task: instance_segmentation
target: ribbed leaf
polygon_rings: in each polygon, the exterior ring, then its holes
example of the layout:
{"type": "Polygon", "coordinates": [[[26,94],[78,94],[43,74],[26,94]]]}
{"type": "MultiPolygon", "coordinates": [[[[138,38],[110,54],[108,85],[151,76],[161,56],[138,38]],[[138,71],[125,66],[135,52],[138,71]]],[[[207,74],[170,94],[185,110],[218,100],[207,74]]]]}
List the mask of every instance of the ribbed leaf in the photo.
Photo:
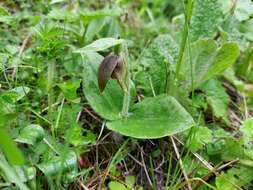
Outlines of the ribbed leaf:
{"type": "Polygon", "coordinates": [[[192,20],[191,29],[192,39],[193,41],[197,40],[201,38],[212,37],[217,30],[218,25],[221,23],[223,15],[222,16],[221,4],[219,4],[219,0],[196,0],[194,3],[192,20]]]}
{"type": "Polygon", "coordinates": [[[186,130],[193,126],[194,122],[192,118],[186,110],[179,104],[175,98],[168,96],[164,95],[160,95],[152,98],[147,98],[133,106],[132,114],[127,118],[114,121],[107,123],[107,127],[112,130],[124,135],[136,138],[147,139],[152,139],[159,138],[175,134],[186,130]]]}

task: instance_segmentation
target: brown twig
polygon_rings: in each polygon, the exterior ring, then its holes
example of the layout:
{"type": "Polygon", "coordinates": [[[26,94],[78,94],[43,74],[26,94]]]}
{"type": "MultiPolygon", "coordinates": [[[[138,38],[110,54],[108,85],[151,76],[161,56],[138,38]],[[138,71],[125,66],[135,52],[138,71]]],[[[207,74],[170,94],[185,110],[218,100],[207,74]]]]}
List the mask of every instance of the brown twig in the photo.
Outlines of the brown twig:
{"type": "Polygon", "coordinates": [[[183,175],[187,184],[188,189],[191,190],[192,190],[191,184],[190,183],[186,172],[185,171],[183,163],[179,153],[178,149],[174,140],[174,138],[172,135],[170,138],[173,145],[174,150],[180,165],[183,175]]]}
{"type": "Polygon", "coordinates": [[[128,152],[128,156],[134,161],[142,167],[143,167],[143,164],[139,161],[133,156],[129,153],[128,152]]]}
{"type": "MultiPolygon", "coordinates": [[[[202,164],[204,166],[211,172],[205,176],[204,175],[203,181],[208,181],[213,175],[218,176],[219,174],[223,169],[228,167],[238,162],[239,161],[238,159],[230,161],[230,162],[224,164],[217,168],[215,168],[207,161],[199,155],[200,154],[194,153],[192,151],[192,153],[202,164]]],[[[196,185],[195,184],[194,190],[196,189],[197,190],[198,188],[202,183],[200,180],[196,185]]],[[[180,140],[175,137],[174,137],[180,144],[184,145],[180,140]]],[[[241,189],[242,188],[238,187],[236,184],[232,184],[235,186],[239,189],[241,189]]]]}
{"type": "Polygon", "coordinates": [[[91,117],[100,123],[102,123],[102,120],[100,119],[87,108],[84,108],[84,111],[88,113],[91,117]]]}
{"type": "Polygon", "coordinates": [[[151,187],[153,187],[153,185],[148,173],[145,163],[143,155],[143,150],[141,147],[140,152],[141,152],[141,156],[142,162],[141,160],[146,176],[148,181],[151,187]]]}
{"type": "MultiPolygon", "coordinates": [[[[208,169],[209,171],[214,172],[215,172],[215,168],[207,161],[201,156],[197,153],[191,152],[202,164],[202,165],[208,169]]],[[[184,145],[184,143],[180,141],[177,137],[174,137],[174,139],[175,139],[182,145],[184,145]]]]}
{"type": "Polygon", "coordinates": [[[81,189],[88,190],[89,190],[89,188],[85,186],[81,180],[79,178],[78,181],[79,185],[83,188],[81,189]]]}
{"type": "MultiPolygon", "coordinates": [[[[18,56],[20,59],[29,41],[30,37],[30,35],[28,35],[23,41],[18,54],[18,56]]],[[[18,67],[18,62],[17,65],[14,66],[12,74],[12,79],[14,79],[16,75],[18,67]]]]}

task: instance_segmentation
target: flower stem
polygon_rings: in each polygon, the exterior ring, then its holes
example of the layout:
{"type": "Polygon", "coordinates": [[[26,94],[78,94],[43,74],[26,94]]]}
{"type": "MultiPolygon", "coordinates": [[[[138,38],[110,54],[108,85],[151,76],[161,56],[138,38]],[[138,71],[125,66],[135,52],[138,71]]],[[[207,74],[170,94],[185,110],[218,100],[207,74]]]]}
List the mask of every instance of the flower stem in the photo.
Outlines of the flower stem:
{"type": "Polygon", "coordinates": [[[121,113],[124,118],[128,117],[129,106],[130,102],[130,72],[128,64],[128,52],[127,45],[128,44],[124,43],[122,45],[122,56],[124,64],[125,72],[125,78],[127,90],[125,92],[124,90],[124,95],[122,109],[122,113],[121,113]]]}
{"type": "MultiPolygon", "coordinates": [[[[49,63],[48,67],[47,80],[47,85],[48,101],[48,112],[49,120],[52,120],[52,112],[53,114],[52,105],[54,100],[53,95],[52,89],[53,87],[55,71],[55,63],[54,61],[50,63],[49,63]]],[[[54,128],[52,125],[52,133],[54,137],[54,128]]]]}
{"type": "Polygon", "coordinates": [[[182,35],[182,39],[180,47],[178,60],[176,66],[176,71],[175,78],[176,80],[179,76],[180,68],[181,70],[182,61],[185,49],[188,37],[189,31],[189,27],[192,14],[193,0],[189,0],[184,3],[185,11],[185,21],[182,35]]]}

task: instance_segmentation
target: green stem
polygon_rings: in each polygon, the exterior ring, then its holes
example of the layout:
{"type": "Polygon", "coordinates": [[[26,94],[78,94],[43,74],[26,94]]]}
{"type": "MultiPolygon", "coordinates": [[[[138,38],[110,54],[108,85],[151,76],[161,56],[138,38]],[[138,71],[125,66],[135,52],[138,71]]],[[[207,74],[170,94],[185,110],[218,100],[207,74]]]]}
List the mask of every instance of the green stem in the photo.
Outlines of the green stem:
{"type": "MultiPolygon", "coordinates": [[[[51,62],[51,64],[50,62],[48,66],[47,81],[47,85],[48,101],[48,112],[49,120],[53,119],[52,118],[53,109],[52,111],[53,100],[54,102],[53,94],[52,90],[54,81],[55,67],[55,62],[51,62]]],[[[52,126],[52,133],[54,137],[54,130],[52,126]]]]}
{"type": "Polygon", "coordinates": [[[129,108],[130,102],[130,73],[128,63],[128,51],[127,46],[124,42],[124,44],[122,44],[122,57],[124,61],[125,73],[126,71],[125,76],[125,78],[127,90],[125,91],[124,92],[123,104],[122,109],[122,116],[126,118],[128,115],[129,108]]]}
{"type": "Polygon", "coordinates": [[[128,91],[124,93],[124,96],[122,110],[122,115],[123,117],[127,117],[128,115],[130,100],[130,92],[128,87],[128,91]]]}
{"type": "Polygon", "coordinates": [[[185,21],[182,35],[182,39],[180,47],[178,60],[176,66],[176,70],[175,79],[177,79],[178,78],[182,63],[182,61],[186,45],[189,32],[189,27],[192,14],[192,10],[193,0],[186,0],[186,2],[184,4],[186,5],[185,14],[185,21]]]}

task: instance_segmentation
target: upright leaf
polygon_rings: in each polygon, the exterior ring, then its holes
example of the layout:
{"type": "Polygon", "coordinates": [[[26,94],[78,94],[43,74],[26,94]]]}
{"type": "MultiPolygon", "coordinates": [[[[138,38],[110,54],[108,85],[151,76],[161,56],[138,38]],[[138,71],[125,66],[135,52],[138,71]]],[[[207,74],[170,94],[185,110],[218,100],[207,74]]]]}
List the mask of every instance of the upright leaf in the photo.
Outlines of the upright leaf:
{"type": "Polygon", "coordinates": [[[243,134],[244,135],[243,138],[244,142],[245,140],[245,144],[253,140],[253,118],[250,118],[246,120],[243,123],[242,128],[241,126],[240,130],[243,134]]]}
{"type": "Polygon", "coordinates": [[[191,50],[192,64],[192,71],[193,75],[191,74],[191,65],[188,52],[186,52],[184,56],[180,79],[182,82],[184,87],[189,90],[191,89],[191,85],[192,77],[193,76],[194,86],[196,88],[198,87],[206,81],[217,75],[221,74],[235,62],[239,55],[239,48],[237,44],[233,43],[227,43],[222,46],[218,49],[214,40],[200,40],[192,44],[191,50]]]}
{"type": "MultiPolygon", "coordinates": [[[[191,49],[193,69],[192,71],[193,73],[193,79],[194,85],[196,88],[205,76],[208,71],[208,70],[213,63],[213,60],[216,54],[217,46],[214,40],[209,39],[207,40],[200,40],[192,44],[191,49]]],[[[182,75],[181,75],[183,82],[186,87],[190,88],[192,79],[191,72],[191,66],[189,58],[191,58],[190,57],[187,52],[184,57],[183,64],[181,71],[182,75]]]]}
{"type": "Polygon", "coordinates": [[[218,50],[212,65],[210,67],[206,75],[203,80],[204,81],[209,79],[216,75],[221,73],[224,71],[234,63],[238,57],[240,52],[239,49],[238,45],[235,43],[229,43],[225,44],[218,50]]]}
{"type": "Polygon", "coordinates": [[[199,150],[206,144],[212,141],[212,131],[206,127],[198,126],[196,127],[194,127],[191,132],[191,135],[188,137],[187,144],[186,144],[189,149],[190,147],[190,150],[195,151],[199,150]]]}

